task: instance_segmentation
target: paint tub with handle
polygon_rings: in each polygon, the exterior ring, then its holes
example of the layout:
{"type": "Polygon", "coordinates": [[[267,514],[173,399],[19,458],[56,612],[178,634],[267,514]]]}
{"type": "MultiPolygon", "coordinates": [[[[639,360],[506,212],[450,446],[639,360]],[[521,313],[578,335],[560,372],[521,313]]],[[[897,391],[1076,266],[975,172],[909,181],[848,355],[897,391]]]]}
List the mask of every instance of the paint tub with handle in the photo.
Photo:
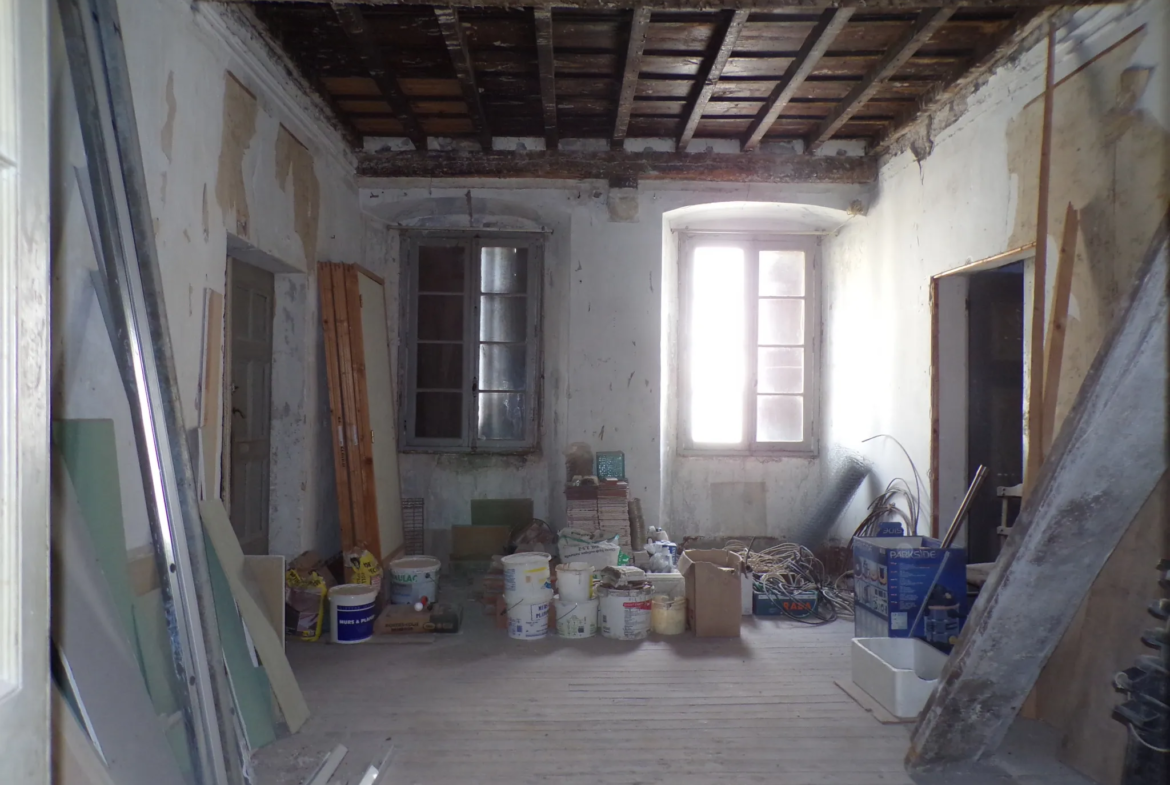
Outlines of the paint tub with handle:
{"type": "Polygon", "coordinates": [[[596,634],[598,623],[598,607],[599,603],[598,599],[576,600],[567,600],[559,596],[554,599],[556,631],[559,637],[570,639],[580,639],[592,637],[596,634]]]}
{"type": "Polygon", "coordinates": [[[511,638],[522,640],[535,640],[542,639],[547,636],[550,599],[545,599],[532,602],[526,601],[516,601],[508,604],[507,613],[508,632],[511,638]]]}
{"type": "Polygon", "coordinates": [[[372,637],[375,617],[375,602],[378,589],[367,584],[343,584],[332,588],[329,592],[333,638],[333,642],[341,644],[352,644],[364,642],[372,637]]]}
{"type": "Polygon", "coordinates": [[[430,556],[414,556],[395,560],[389,564],[390,578],[390,603],[397,605],[413,605],[421,601],[427,607],[436,600],[438,575],[442,565],[439,560],[430,556]]]}
{"type": "Polygon", "coordinates": [[[598,589],[599,601],[599,624],[603,637],[619,640],[641,640],[646,638],[649,632],[651,619],[651,592],[649,588],[619,589],[601,585],[598,589]]]}
{"type": "Polygon", "coordinates": [[[550,555],[546,553],[534,552],[530,553],[518,553],[504,557],[502,561],[504,570],[504,594],[509,607],[519,602],[548,602],[552,597],[551,577],[549,567],[550,555]]]}
{"type": "Polygon", "coordinates": [[[571,562],[566,564],[560,564],[556,566],[557,591],[561,599],[567,601],[584,602],[594,598],[593,583],[593,566],[584,562],[571,562]]]}

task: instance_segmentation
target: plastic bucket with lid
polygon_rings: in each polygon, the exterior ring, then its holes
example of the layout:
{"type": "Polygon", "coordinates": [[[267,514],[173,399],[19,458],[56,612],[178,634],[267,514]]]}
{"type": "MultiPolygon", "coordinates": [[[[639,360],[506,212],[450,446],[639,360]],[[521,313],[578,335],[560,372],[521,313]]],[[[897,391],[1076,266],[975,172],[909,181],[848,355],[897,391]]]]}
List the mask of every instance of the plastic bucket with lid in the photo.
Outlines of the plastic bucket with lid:
{"type": "Polygon", "coordinates": [[[415,556],[396,560],[390,563],[390,603],[397,605],[412,605],[420,601],[429,606],[435,601],[437,593],[437,580],[441,565],[438,559],[428,556],[415,556]]]}
{"type": "Polygon", "coordinates": [[[546,637],[548,628],[548,621],[550,600],[546,599],[535,602],[517,601],[508,605],[507,615],[508,631],[511,638],[523,640],[534,640],[546,637]]]}
{"type": "Polygon", "coordinates": [[[367,584],[344,584],[332,588],[329,593],[333,639],[334,643],[347,644],[359,643],[368,640],[372,637],[375,617],[375,602],[378,588],[367,584]]]}
{"type": "Polygon", "coordinates": [[[583,602],[594,598],[593,583],[593,566],[584,562],[571,562],[567,564],[560,564],[556,567],[557,585],[557,591],[562,600],[583,602]]]}
{"type": "Polygon", "coordinates": [[[504,592],[508,606],[525,601],[532,602],[541,601],[548,602],[552,596],[549,566],[551,556],[546,553],[517,553],[503,558],[504,578],[504,592]]]}
{"type": "Polygon", "coordinates": [[[598,611],[599,600],[595,599],[589,599],[581,601],[567,600],[562,597],[556,597],[554,601],[557,634],[561,637],[571,639],[589,638],[595,635],[597,631],[598,611]]]}
{"type": "Polygon", "coordinates": [[[657,595],[652,598],[651,619],[651,629],[655,634],[674,635],[683,633],[686,628],[686,615],[687,609],[685,597],[672,598],[666,595],[657,595]]]}
{"type": "Polygon", "coordinates": [[[626,589],[619,589],[603,586],[598,588],[599,602],[599,624],[603,637],[619,640],[640,640],[646,638],[650,628],[651,604],[651,593],[648,588],[626,589]]]}

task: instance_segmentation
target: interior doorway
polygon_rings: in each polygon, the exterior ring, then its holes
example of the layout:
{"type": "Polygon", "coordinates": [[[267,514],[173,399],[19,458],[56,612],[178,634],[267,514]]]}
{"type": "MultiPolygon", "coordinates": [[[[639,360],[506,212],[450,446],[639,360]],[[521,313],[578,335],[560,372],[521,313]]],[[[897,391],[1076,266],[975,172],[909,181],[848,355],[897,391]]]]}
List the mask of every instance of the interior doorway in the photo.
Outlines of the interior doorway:
{"type": "Polygon", "coordinates": [[[1018,489],[1024,476],[1027,329],[1026,304],[1031,283],[1033,249],[1029,246],[936,276],[931,280],[932,334],[932,422],[931,468],[933,531],[940,537],[946,534],[978,465],[986,466],[989,474],[973,501],[955,542],[967,548],[969,563],[995,562],[1004,541],[1002,526],[1012,524],[1019,511],[1018,489]]]}
{"type": "Polygon", "coordinates": [[[271,424],[274,294],[274,274],[229,256],[227,295],[227,323],[228,371],[225,383],[230,407],[225,421],[229,460],[227,496],[232,524],[245,554],[267,554],[269,544],[269,520],[271,424]]]}

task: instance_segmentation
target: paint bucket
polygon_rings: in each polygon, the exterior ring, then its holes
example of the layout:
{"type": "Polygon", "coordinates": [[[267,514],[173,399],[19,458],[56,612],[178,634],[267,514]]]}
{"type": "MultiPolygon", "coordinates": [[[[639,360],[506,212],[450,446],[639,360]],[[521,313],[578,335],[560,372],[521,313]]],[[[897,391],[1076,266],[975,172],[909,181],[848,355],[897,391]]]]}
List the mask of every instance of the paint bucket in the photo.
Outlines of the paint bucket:
{"type": "Polygon", "coordinates": [[[567,600],[559,596],[554,599],[554,604],[556,623],[556,632],[561,638],[576,639],[593,637],[597,633],[598,611],[599,600],[595,599],[589,599],[581,601],[567,600]]]}
{"type": "Polygon", "coordinates": [[[511,638],[523,640],[535,640],[544,638],[547,634],[549,609],[550,600],[546,599],[536,602],[518,601],[509,605],[507,611],[508,631],[511,638]]]}
{"type": "Polygon", "coordinates": [[[344,584],[332,588],[329,592],[333,638],[334,643],[349,644],[364,642],[372,637],[375,617],[375,601],[378,588],[367,584],[344,584]]]}
{"type": "Polygon", "coordinates": [[[438,559],[428,556],[416,556],[399,559],[390,563],[390,603],[397,605],[412,605],[419,602],[429,606],[435,601],[437,593],[437,580],[441,565],[438,559]]]}
{"type": "Polygon", "coordinates": [[[598,588],[600,614],[599,623],[603,637],[619,640],[640,640],[646,638],[650,629],[651,606],[651,593],[649,588],[629,589],[619,589],[603,586],[598,588]]]}
{"type": "Polygon", "coordinates": [[[593,585],[593,568],[590,564],[583,562],[571,562],[567,564],[560,564],[556,567],[557,585],[557,591],[561,599],[566,601],[583,602],[594,598],[593,585]]]}
{"type": "Polygon", "coordinates": [[[651,611],[651,629],[655,634],[674,635],[683,633],[686,628],[686,597],[680,597],[672,598],[666,595],[658,595],[653,597],[651,611]]]}
{"type": "Polygon", "coordinates": [[[546,553],[517,553],[503,558],[505,599],[509,607],[520,602],[548,602],[552,596],[549,566],[551,556],[546,553]]]}

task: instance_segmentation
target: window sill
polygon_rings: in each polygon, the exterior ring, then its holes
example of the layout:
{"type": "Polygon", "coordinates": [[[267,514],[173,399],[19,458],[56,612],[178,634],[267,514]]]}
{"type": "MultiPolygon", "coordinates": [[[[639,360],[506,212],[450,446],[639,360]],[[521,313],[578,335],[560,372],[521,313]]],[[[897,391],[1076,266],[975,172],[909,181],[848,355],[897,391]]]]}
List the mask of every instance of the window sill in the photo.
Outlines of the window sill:
{"type": "Polygon", "coordinates": [[[677,450],[677,457],[688,458],[754,459],[765,460],[797,459],[812,460],[819,457],[819,453],[816,449],[792,450],[738,450],[698,449],[691,448],[677,450]]]}
{"type": "Polygon", "coordinates": [[[409,455],[452,455],[472,457],[530,457],[539,456],[541,452],[540,447],[527,447],[489,450],[481,449],[473,450],[461,447],[444,448],[440,447],[399,447],[398,453],[409,455]]]}

